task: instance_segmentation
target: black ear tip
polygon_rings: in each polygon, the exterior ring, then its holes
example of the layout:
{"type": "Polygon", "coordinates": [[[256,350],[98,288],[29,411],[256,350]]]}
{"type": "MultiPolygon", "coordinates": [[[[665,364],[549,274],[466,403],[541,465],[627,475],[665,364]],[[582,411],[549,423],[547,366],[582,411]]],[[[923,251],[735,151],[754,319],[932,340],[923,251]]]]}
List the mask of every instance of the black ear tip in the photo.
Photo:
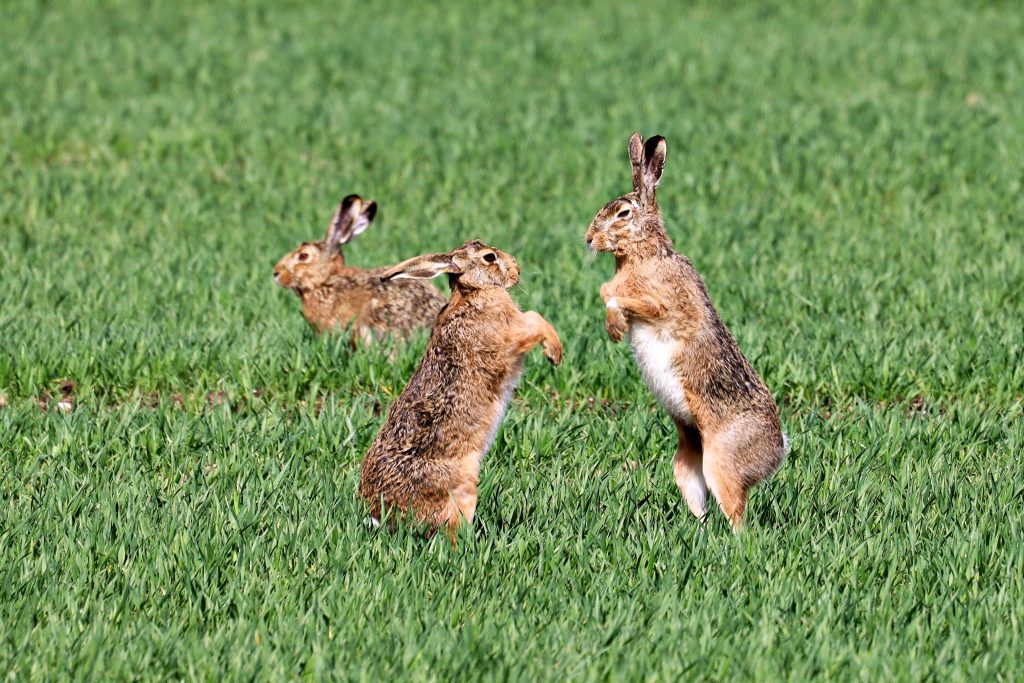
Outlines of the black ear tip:
{"type": "Polygon", "coordinates": [[[646,158],[651,158],[662,143],[665,143],[665,137],[658,135],[654,135],[645,142],[644,153],[646,158]]]}
{"type": "Polygon", "coordinates": [[[370,201],[366,204],[364,204],[363,210],[369,220],[373,220],[377,213],[378,207],[377,203],[374,201],[370,201]]]}
{"type": "Polygon", "coordinates": [[[350,194],[343,199],[340,205],[340,209],[346,210],[350,208],[356,201],[361,201],[361,197],[356,194],[350,194]]]}

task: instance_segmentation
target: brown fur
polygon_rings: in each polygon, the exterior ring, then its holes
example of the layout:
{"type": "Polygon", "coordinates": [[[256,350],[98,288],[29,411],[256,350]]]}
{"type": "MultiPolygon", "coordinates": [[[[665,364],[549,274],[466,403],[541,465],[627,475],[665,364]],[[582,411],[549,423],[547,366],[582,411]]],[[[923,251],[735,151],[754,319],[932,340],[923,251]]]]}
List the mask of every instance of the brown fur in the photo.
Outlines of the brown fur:
{"type": "Polygon", "coordinates": [[[386,420],[363,461],[359,494],[368,502],[372,517],[379,520],[384,507],[397,509],[434,528],[445,526],[452,534],[463,519],[472,523],[476,507],[479,470],[523,367],[524,354],[540,343],[548,359],[557,366],[562,356],[562,345],[553,327],[536,312],[522,312],[506,291],[518,282],[519,270],[514,258],[474,240],[453,252],[416,257],[383,272],[383,279],[429,277],[448,272],[452,291],[451,299],[436,319],[423,360],[389,411],[386,420]]]}
{"type": "Polygon", "coordinates": [[[384,269],[366,269],[347,266],[341,247],[369,227],[376,213],[376,203],[351,194],[342,202],[332,220],[324,239],[314,242],[305,242],[281,259],[274,269],[275,280],[283,287],[293,290],[300,297],[304,318],[319,333],[329,329],[352,328],[355,338],[368,342],[382,333],[393,333],[405,337],[415,330],[430,326],[447,300],[429,282],[413,281],[382,282],[380,275],[384,269]]]}
{"type": "Polygon", "coordinates": [[[644,143],[639,134],[634,134],[629,145],[634,191],[607,203],[597,214],[586,233],[586,242],[594,250],[614,253],[617,267],[613,280],[602,285],[600,293],[606,304],[606,328],[613,341],[619,342],[629,333],[642,370],[652,345],[665,350],[667,370],[659,376],[648,377],[648,383],[670,397],[676,395],[668,387],[682,387],[685,406],[667,405],[680,437],[673,465],[678,486],[693,514],[704,516],[708,487],[735,528],[741,528],[749,488],[771,475],[782,461],[785,450],[777,408],[768,388],[747,360],[709,299],[703,280],[686,257],[674,251],[654,195],[665,164],[666,145],[663,138],[655,137],[644,143]],[[635,338],[635,326],[642,324],[644,339],[635,338]]]}

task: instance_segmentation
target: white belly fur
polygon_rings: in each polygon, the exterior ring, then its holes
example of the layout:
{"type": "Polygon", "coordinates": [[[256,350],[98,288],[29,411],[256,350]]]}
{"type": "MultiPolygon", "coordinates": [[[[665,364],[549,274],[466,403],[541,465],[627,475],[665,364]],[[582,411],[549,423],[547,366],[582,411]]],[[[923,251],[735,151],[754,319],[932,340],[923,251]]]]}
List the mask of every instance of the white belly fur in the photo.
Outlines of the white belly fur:
{"type": "Polygon", "coordinates": [[[507,382],[502,392],[493,405],[491,418],[493,421],[488,432],[486,440],[481,453],[478,455],[481,461],[492,445],[502,421],[508,405],[522,373],[523,369],[523,360],[520,358],[511,376],[507,382]]]}
{"type": "Polygon", "coordinates": [[[629,326],[629,338],[640,373],[650,391],[672,417],[689,424],[695,423],[688,405],[683,387],[680,382],[675,362],[675,357],[678,347],[678,341],[666,335],[662,335],[654,328],[646,323],[634,322],[629,326]]]}

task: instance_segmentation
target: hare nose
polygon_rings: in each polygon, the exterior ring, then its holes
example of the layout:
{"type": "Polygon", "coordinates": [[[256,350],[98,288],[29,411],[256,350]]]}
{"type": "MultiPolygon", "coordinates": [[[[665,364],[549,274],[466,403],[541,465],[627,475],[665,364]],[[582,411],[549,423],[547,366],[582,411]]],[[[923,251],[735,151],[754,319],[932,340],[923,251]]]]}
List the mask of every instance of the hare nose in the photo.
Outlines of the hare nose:
{"type": "Polygon", "coordinates": [[[280,271],[276,269],[273,272],[273,274],[274,278],[278,278],[280,273],[280,271]]]}

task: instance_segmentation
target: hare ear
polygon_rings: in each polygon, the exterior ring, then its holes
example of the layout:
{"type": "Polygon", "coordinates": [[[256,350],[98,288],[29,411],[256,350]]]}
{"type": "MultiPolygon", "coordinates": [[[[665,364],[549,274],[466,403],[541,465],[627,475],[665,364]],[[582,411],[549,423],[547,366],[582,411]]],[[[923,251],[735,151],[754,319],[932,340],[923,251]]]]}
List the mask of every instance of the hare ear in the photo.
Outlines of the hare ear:
{"type": "Polygon", "coordinates": [[[357,212],[362,202],[358,195],[348,195],[339,205],[330,222],[324,239],[327,253],[336,251],[351,238],[357,212]]]}
{"type": "Polygon", "coordinates": [[[348,242],[365,231],[373,221],[377,212],[377,205],[375,201],[362,202],[360,213],[355,214],[353,222],[347,236],[342,243],[343,244],[348,242]]]}
{"type": "Polygon", "coordinates": [[[639,132],[635,132],[631,137],[629,141],[629,155],[632,168],[633,191],[640,191],[642,186],[643,176],[643,154],[644,150],[643,139],[639,132]]]}
{"type": "Polygon", "coordinates": [[[654,192],[660,182],[663,172],[666,158],[667,144],[663,136],[654,136],[644,144],[643,157],[643,176],[642,183],[643,189],[641,193],[646,202],[654,199],[654,192]]]}
{"type": "Polygon", "coordinates": [[[381,281],[385,281],[401,279],[430,279],[443,273],[460,274],[464,271],[455,263],[452,254],[430,254],[412,258],[383,271],[380,275],[381,281]]]}

